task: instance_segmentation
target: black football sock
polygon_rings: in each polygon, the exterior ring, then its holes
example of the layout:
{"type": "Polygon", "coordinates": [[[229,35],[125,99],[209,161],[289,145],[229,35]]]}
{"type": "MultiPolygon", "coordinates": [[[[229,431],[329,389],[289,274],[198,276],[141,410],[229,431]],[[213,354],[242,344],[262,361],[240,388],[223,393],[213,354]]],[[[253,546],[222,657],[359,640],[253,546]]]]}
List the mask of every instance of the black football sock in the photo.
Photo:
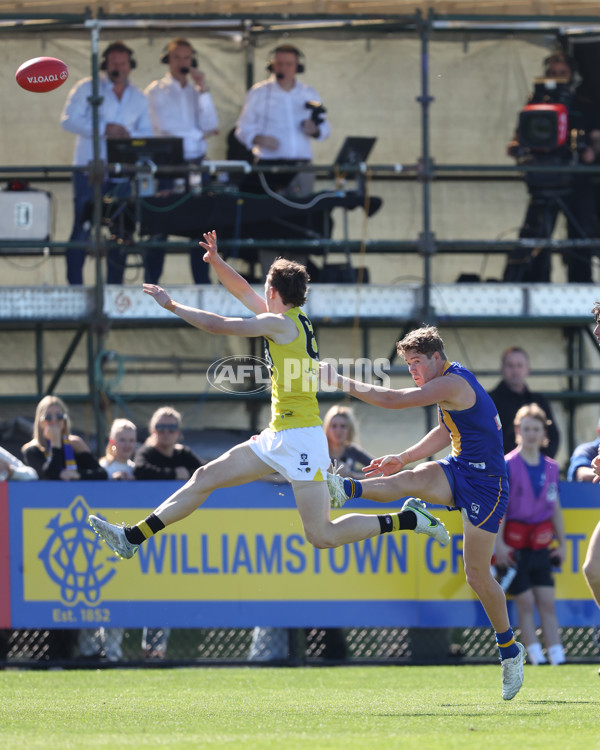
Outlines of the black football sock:
{"type": "Polygon", "coordinates": [[[410,510],[383,515],[378,515],[377,517],[380,524],[381,534],[401,530],[415,530],[417,521],[415,513],[410,510]]]}
{"type": "Polygon", "coordinates": [[[133,527],[126,526],[124,530],[127,540],[132,544],[139,545],[151,536],[165,528],[164,523],[154,514],[150,514],[146,519],[139,522],[133,527]]]}

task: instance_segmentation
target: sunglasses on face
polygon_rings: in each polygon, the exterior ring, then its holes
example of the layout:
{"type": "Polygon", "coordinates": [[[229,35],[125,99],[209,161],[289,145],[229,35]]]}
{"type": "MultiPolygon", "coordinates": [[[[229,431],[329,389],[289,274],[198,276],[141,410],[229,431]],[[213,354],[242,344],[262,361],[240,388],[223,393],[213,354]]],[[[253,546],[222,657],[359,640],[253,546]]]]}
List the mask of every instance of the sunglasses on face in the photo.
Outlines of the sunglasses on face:
{"type": "Polygon", "coordinates": [[[179,425],[160,423],[156,425],[155,426],[155,430],[158,431],[164,431],[175,432],[179,431],[179,425]]]}
{"type": "Polygon", "coordinates": [[[66,418],[65,414],[60,413],[55,415],[50,414],[46,414],[43,418],[43,421],[49,422],[52,421],[58,421],[62,420],[66,418]]]}

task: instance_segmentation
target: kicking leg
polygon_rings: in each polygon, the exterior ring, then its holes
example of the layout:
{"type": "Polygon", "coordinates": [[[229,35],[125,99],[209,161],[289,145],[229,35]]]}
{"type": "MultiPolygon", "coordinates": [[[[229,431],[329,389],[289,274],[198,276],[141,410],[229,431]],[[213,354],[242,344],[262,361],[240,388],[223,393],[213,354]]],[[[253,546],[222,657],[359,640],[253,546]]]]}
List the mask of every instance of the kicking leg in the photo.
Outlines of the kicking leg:
{"type": "Polygon", "coordinates": [[[381,529],[378,516],[370,514],[348,514],[334,520],[330,520],[330,499],[328,490],[325,482],[296,482],[292,483],[297,506],[300,514],[307,540],[319,549],[335,547],[345,544],[373,537],[381,533],[381,529]]]}
{"type": "Polygon", "coordinates": [[[240,485],[273,473],[273,469],[261,460],[252,450],[246,442],[235,447],[210,463],[198,469],[186,484],[163,502],[152,514],[132,527],[125,527],[112,524],[94,515],[90,516],[88,520],[96,532],[118,556],[127,559],[133,557],[140,544],[151,536],[169,525],[186,517],[202,504],[214,489],[240,485]]]}
{"type": "Polygon", "coordinates": [[[437,462],[428,462],[410,470],[403,470],[398,473],[387,477],[373,478],[361,480],[345,480],[340,476],[328,474],[328,484],[334,507],[341,507],[347,498],[360,497],[378,502],[390,502],[409,495],[421,498],[431,503],[453,506],[452,492],[444,471],[437,462]],[[347,490],[351,488],[353,491],[349,494],[347,490]]]}
{"type": "Polygon", "coordinates": [[[266,475],[274,473],[273,469],[262,461],[245,442],[236,446],[208,464],[197,469],[187,483],[168,498],[154,511],[154,515],[166,526],[183,519],[204,503],[211,492],[215,489],[236,486],[256,480],[266,475]]]}
{"type": "Polygon", "coordinates": [[[330,497],[326,484],[322,482],[293,482],[294,493],[307,540],[318,548],[330,548],[370,538],[380,534],[394,531],[413,530],[419,533],[424,533],[434,538],[444,547],[449,543],[449,536],[443,524],[424,509],[422,503],[414,498],[408,499],[401,512],[389,513],[382,515],[352,513],[330,520],[330,497]]]}

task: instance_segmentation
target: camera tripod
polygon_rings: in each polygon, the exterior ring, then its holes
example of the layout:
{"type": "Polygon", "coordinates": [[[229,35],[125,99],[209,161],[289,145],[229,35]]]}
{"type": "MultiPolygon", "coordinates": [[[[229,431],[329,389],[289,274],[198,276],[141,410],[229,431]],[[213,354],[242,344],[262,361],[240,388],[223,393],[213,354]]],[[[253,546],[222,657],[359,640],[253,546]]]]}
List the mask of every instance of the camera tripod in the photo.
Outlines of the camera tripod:
{"type": "MultiPolygon", "coordinates": [[[[596,213],[594,188],[587,178],[568,187],[555,188],[551,187],[530,187],[530,199],[523,225],[520,232],[520,239],[537,239],[550,240],[560,211],[567,220],[568,235],[571,240],[587,240],[596,235],[596,213]]],[[[533,246],[518,246],[509,254],[503,280],[509,282],[549,282],[551,269],[551,247],[533,246]]],[[[591,262],[592,250],[588,248],[577,249],[569,248],[564,253],[569,282],[591,283],[591,262]]]]}

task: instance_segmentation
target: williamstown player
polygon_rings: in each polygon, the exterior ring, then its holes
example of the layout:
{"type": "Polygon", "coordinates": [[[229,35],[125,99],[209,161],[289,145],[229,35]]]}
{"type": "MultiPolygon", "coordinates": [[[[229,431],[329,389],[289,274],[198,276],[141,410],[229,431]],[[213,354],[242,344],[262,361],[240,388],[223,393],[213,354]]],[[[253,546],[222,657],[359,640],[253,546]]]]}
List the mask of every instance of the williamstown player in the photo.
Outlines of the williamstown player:
{"type": "Polygon", "coordinates": [[[91,525],[113,551],[123,558],[131,558],[144,541],[169,525],[186,517],[202,504],[214,489],[235,486],[278,472],[291,482],[307,540],[318,548],[330,548],[365,539],[390,531],[411,530],[431,536],[444,546],[449,543],[449,536],[442,523],[432,516],[416,498],[408,498],[400,513],[382,515],[348,514],[334,520],[330,520],[330,497],[325,479],[330,462],[327,442],[320,418],[316,392],[318,384],[318,349],[311,322],[300,306],[305,303],[309,279],[305,268],[292,261],[277,259],[272,265],[267,276],[263,298],[230,266],[218,254],[216,232],[209,232],[200,244],[205,250],[204,260],[211,265],[224,287],[255,314],[248,319],[227,317],[176,303],[161,286],[144,284],[144,291],[159,304],[192,325],[208,333],[250,337],[266,337],[267,359],[272,363],[271,421],[267,429],[197,470],[187,483],[167,499],[147,518],[133,526],[118,526],[92,515],[89,519],[91,525]]]}
{"type": "Polygon", "coordinates": [[[438,425],[417,443],[399,454],[375,459],[364,470],[366,474],[384,476],[360,481],[329,475],[328,480],[333,503],[340,508],[348,498],[362,497],[379,502],[388,502],[396,498],[411,495],[461,511],[463,522],[463,558],[467,582],[479,598],[495,630],[502,666],[503,699],[511,700],[522,686],[525,648],[514,640],[508,617],[505,594],[490,572],[490,563],[499,526],[507,507],[508,487],[500,421],[494,403],[472,373],[461,365],[447,360],[442,339],[435,327],[423,327],[413,331],[397,344],[398,353],[405,359],[416,387],[396,390],[360,383],[339,375],[331,365],[322,365],[323,376],[329,382],[367,403],[391,409],[438,405],[438,425]],[[451,444],[452,454],[439,461],[428,461],[411,470],[403,470],[406,465],[433,455],[451,444]]]}

